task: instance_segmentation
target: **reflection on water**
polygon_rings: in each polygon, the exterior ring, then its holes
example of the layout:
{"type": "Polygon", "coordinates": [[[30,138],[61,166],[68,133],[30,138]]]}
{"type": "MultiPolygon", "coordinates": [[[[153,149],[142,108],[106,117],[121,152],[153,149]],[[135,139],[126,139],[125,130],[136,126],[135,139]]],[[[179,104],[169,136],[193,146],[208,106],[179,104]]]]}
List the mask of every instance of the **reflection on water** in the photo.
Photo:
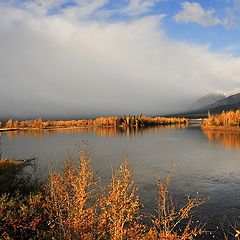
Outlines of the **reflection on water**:
{"type": "Polygon", "coordinates": [[[219,142],[224,146],[231,149],[235,149],[240,148],[240,132],[222,131],[207,129],[203,129],[203,132],[207,137],[209,141],[215,141],[219,142]]]}
{"type": "Polygon", "coordinates": [[[240,133],[208,131],[203,132],[199,126],[172,126],[158,126],[146,128],[88,128],[28,131],[2,132],[1,137],[1,146],[4,157],[17,158],[22,158],[37,157],[39,166],[47,173],[48,166],[53,162],[55,169],[60,169],[69,152],[73,154],[77,159],[78,154],[75,145],[81,143],[86,140],[94,147],[94,167],[98,172],[102,179],[108,181],[111,176],[111,166],[118,166],[122,161],[123,154],[127,153],[131,164],[135,172],[135,177],[140,189],[143,202],[145,206],[151,208],[156,190],[156,182],[159,177],[163,177],[167,175],[171,166],[176,166],[176,170],[171,188],[178,201],[184,202],[187,194],[195,196],[197,192],[207,199],[207,204],[201,208],[203,219],[207,218],[215,226],[217,222],[222,220],[224,215],[232,217],[236,209],[240,209],[240,166],[239,162],[240,156],[240,133]],[[220,144],[215,144],[216,140],[220,144]],[[235,149],[230,151],[230,147],[235,149]]]}
{"type": "MultiPolygon", "coordinates": [[[[52,135],[63,132],[68,133],[73,133],[77,134],[86,133],[94,133],[98,136],[103,137],[114,137],[120,135],[132,136],[141,135],[145,132],[159,133],[160,131],[186,128],[185,124],[174,124],[170,125],[166,125],[147,127],[138,127],[140,128],[132,127],[108,127],[86,128],[62,128],[54,129],[31,129],[27,130],[11,131],[6,131],[5,133],[10,139],[17,136],[27,136],[42,137],[45,135],[52,135]]],[[[1,137],[1,132],[0,135],[1,137]]]]}

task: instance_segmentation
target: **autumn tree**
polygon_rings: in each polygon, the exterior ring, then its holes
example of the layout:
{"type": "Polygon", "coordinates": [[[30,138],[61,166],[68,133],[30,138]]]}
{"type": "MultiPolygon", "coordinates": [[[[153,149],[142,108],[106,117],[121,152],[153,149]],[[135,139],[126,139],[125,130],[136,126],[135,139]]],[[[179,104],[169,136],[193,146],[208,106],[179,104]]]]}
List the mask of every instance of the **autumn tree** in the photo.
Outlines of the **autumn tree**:
{"type": "Polygon", "coordinates": [[[14,120],[10,119],[6,122],[5,127],[6,128],[12,128],[13,126],[13,121],[14,120]]]}

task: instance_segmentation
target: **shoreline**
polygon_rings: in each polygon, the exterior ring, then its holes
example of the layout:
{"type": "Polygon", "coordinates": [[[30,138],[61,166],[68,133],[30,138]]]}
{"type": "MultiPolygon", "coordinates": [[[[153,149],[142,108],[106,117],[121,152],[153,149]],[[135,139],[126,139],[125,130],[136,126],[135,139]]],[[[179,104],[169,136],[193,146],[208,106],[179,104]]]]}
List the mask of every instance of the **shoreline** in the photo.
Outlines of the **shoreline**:
{"type": "MultiPolygon", "coordinates": [[[[94,128],[93,126],[83,126],[81,127],[58,127],[42,128],[0,128],[0,132],[15,131],[21,131],[36,130],[64,130],[75,129],[79,129],[94,128]]],[[[104,126],[107,127],[114,127],[112,126],[104,126]]]]}
{"type": "Polygon", "coordinates": [[[164,126],[181,125],[188,125],[188,123],[170,123],[168,124],[157,124],[141,126],[120,126],[112,125],[98,126],[94,125],[90,126],[79,126],[61,127],[56,127],[38,128],[0,128],[0,132],[21,131],[38,130],[68,130],[81,129],[85,129],[102,128],[121,128],[121,129],[130,127],[137,128],[144,128],[158,126],[164,126]]]}
{"type": "Polygon", "coordinates": [[[228,132],[226,131],[233,132],[240,132],[240,127],[238,126],[202,126],[200,127],[204,130],[210,130],[219,131],[228,132]]]}

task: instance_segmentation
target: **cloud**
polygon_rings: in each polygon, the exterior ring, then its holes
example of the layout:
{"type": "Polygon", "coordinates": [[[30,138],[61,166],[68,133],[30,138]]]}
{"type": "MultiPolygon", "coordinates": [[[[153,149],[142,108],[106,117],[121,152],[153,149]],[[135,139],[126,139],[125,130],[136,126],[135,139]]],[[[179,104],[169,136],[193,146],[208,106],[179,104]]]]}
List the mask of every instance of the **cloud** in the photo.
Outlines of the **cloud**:
{"type": "Polygon", "coordinates": [[[42,16],[58,14],[65,18],[68,18],[72,20],[77,20],[80,18],[85,18],[92,15],[95,11],[99,9],[105,5],[110,1],[108,0],[71,0],[73,1],[65,0],[38,0],[24,1],[19,3],[19,1],[15,0],[11,1],[9,1],[3,2],[4,6],[12,7],[14,6],[26,11],[31,14],[37,16],[42,16]]]}
{"type": "Polygon", "coordinates": [[[63,9],[61,13],[64,18],[68,18],[73,20],[77,20],[91,16],[93,14],[99,9],[105,5],[110,1],[108,0],[89,0],[83,1],[79,0],[77,5],[76,5],[72,7],[63,9]]]}
{"type": "Polygon", "coordinates": [[[128,5],[123,9],[122,8],[122,12],[123,12],[130,15],[139,15],[144,14],[150,11],[156,4],[160,0],[130,0],[128,5]]]}
{"type": "Polygon", "coordinates": [[[95,21],[87,18],[76,22],[64,17],[60,14],[54,15],[38,16],[23,8],[9,7],[0,8],[0,102],[1,116],[23,117],[30,116],[79,116],[138,113],[151,114],[157,114],[184,110],[196,98],[215,90],[229,91],[239,85],[240,67],[240,59],[229,54],[212,52],[205,46],[184,43],[168,39],[160,25],[161,16],[150,16],[122,22],[95,21]]]}
{"type": "Polygon", "coordinates": [[[204,9],[199,3],[195,2],[189,2],[185,1],[187,2],[182,3],[182,10],[174,15],[174,18],[177,23],[196,23],[206,27],[208,27],[222,24],[222,21],[213,14],[215,14],[215,10],[211,8],[209,9],[204,9]]]}
{"type": "Polygon", "coordinates": [[[239,28],[240,16],[240,1],[238,0],[233,0],[232,2],[232,6],[227,8],[226,7],[225,14],[225,18],[223,19],[223,23],[224,27],[228,29],[231,28],[239,28]]]}

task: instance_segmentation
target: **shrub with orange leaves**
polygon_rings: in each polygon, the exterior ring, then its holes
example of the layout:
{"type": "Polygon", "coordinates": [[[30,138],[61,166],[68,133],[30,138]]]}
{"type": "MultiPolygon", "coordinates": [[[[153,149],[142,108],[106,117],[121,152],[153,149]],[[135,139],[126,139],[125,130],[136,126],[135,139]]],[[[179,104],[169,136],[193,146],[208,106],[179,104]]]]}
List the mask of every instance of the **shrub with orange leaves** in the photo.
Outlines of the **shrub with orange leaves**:
{"type": "Polygon", "coordinates": [[[152,226],[147,234],[144,239],[149,240],[191,240],[196,238],[194,237],[204,234],[205,232],[203,229],[204,225],[197,223],[192,222],[192,210],[205,202],[198,198],[192,198],[188,197],[188,200],[185,205],[179,208],[177,206],[172,200],[169,193],[170,183],[170,177],[166,177],[165,183],[159,179],[158,184],[158,191],[156,215],[149,215],[153,226],[152,226]]]}
{"type": "Polygon", "coordinates": [[[133,172],[130,168],[126,156],[124,161],[118,169],[112,171],[112,176],[108,191],[105,197],[104,194],[100,200],[101,211],[100,220],[100,229],[104,239],[120,240],[123,239],[140,239],[143,233],[144,227],[140,222],[140,210],[142,205],[137,194],[137,188],[133,179],[133,172]]]}
{"type": "Polygon", "coordinates": [[[81,148],[80,153],[79,164],[75,164],[71,158],[65,163],[63,173],[52,173],[47,184],[46,208],[49,214],[49,223],[51,230],[53,236],[58,239],[95,239],[97,219],[96,212],[96,201],[94,191],[96,184],[95,178],[92,169],[90,154],[85,146],[81,148]]]}
{"type": "Polygon", "coordinates": [[[44,189],[38,193],[25,196],[19,194],[12,198],[6,195],[0,196],[0,239],[49,239],[112,240],[191,240],[204,233],[202,225],[194,224],[191,217],[193,209],[203,203],[199,198],[189,198],[185,205],[179,208],[172,201],[169,193],[170,181],[168,177],[165,183],[158,181],[158,190],[157,215],[148,215],[148,220],[142,212],[143,207],[137,193],[138,189],[133,178],[133,172],[126,157],[120,167],[112,171],[112,177],[109,185],[105,191],[99,194],[99,181],[92,169],[91,156],[88,145],[83,145],[80,149],[79,163],[74,162],[71,156],[66,162],[62,172],[51,172],[44,189]],[[152,224],[147,224],[149,218],[152,224]]]}

